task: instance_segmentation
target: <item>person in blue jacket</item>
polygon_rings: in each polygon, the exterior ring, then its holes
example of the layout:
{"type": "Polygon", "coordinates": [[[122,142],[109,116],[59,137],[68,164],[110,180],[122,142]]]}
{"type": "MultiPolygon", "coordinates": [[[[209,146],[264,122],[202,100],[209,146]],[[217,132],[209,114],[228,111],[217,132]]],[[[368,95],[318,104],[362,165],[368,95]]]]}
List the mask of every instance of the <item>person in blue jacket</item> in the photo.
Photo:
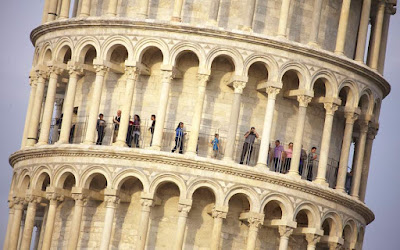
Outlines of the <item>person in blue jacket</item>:
{"type": "Polygon", "coordinates": [[[172,150],[173,154],[179,147],[179,153],[182,154],[183,154],[183,144],[184,136],[186,133],[184,131],[184,123],[180,121],[176,129],[175,130],[176,134],[175,139],[175,146],[172,150]]]}

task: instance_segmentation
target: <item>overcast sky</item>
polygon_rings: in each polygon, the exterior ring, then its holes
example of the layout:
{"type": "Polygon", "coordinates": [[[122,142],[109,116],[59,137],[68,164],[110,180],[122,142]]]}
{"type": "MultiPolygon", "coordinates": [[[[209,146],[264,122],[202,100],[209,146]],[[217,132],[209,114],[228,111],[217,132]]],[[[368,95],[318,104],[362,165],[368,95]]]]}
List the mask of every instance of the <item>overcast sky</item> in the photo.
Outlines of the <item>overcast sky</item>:
{"type": "MultiPolygon", "coordinates": [[[[11,177],[12,170],[8,162],[9,155],[19,149],[22,135],[25,116],[29,95],[29,84],[28,77],[33,56],[33,47],[29,38],[30,31],[40,24],[42,12],[43,0],[0,0],[0,21],[1,33],[0,46],[1,50],[0,63],[0,78],[2,89],[0,93],[0,114],[2,118],[0,134],[0,161],[2,169],[0,179],[0,247],[2,247],[6,230],[8,215],[7,198],[11,177]]],[[[383,102],[380,120],[380,129],[374,144],[367,193],[366,202],[376,215],[376,219],[367,229],[364,244],[364,250],[396,250],[400,249],[399,237],[400,213],[400,164],[397,155],[399,149],[400,137],[399,127],[400,123],[400,93],[399,89],[400,79],[400,14],[391,17],[388,47],[386,61],[385,77],[392,85],[392,92],[383,102]]]]}

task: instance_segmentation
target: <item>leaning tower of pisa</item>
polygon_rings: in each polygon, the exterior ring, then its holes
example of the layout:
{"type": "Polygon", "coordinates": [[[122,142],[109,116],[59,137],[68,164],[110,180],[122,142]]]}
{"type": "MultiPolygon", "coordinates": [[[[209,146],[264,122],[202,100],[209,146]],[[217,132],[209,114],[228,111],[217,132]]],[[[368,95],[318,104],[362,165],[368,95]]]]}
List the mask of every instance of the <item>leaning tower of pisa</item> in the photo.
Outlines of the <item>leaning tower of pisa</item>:
{"type": "Polygon", "coordinates": [[[383,76],[389,21],[396,10],[396,0],[348,0],[338,1],[304,0],[45,0],[41,25],[32,31],[31,39],[35,49],[29,81],[31,90],[20,150],[9,156],[13,174],[9,197],[9,219],[4,249],[140,249],[280,249],[362,249],[365,227],[374,220],[374,215],[364,202],[373,142],[378,129],[381,101],[390,93],[390,86],[383,76]]]}

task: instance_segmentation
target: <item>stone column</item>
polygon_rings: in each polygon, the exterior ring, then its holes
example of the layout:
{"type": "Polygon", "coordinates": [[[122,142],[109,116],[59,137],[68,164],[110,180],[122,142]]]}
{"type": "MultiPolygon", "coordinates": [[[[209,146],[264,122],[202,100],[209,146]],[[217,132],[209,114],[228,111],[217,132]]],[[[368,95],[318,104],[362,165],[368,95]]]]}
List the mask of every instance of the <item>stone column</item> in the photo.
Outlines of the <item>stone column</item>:
{"type": "Polygon", "coordinates": [[[312,97],[304,95],[298,95],[297,98],[299,105],[298,117],[295,136],[293,144],[293,152],[291,162],[290,169],[288,174],[293,176],[300,177],[298,169],[299,169],[301,152],[302,146],[303,136],[306,117],[306,113],[308,104],[312,101],[312,97]]]}
{"type": "Polygon", "coordinates": [[[8,249],[9,247],[9,240],[12,228],[14,215],[14,201],[10,199],[8,202],[9,204],[9,215],[8,219],[7,230],[6,235],[4,240],[3,249],[8,249]]]}
{"type": "Polygon", "coordinates": [[[69,18],[70,6],[70,1],[72,0],[62,0],[61,10],[59,19],[67,19],[69,18]]]}
{"type": "Polygon", "coordinates": [[[290,236],[293,232],[293,228],[286,226],[280,226],[278,227],[280,236],[279,250],[287,250],[288,248],[289,238],[290,236]]]}
{"type": "Polygon", "coordinates": [[[76,92],[77,83],[79,74],[80,75],[82,75],[83,71],[78,69],[77,67],[68,65],[69,71],[69,78],[68,87],[63,107],[64,110],[62,122],[60,134],[60,137],[57,144],[65,144],[69,142],[69,139],[72,123],[73,112],[76,92]]]}
{"type": "Polygon", "coordinates": [[[356,52],[355,57],[355,61],[364,63],[364,58],[366,43],[367,38],[369,21],[370,17],[371,7],[371,0],[363,0],[362,10],[361,15],[360,24],[358,34],[356,52]]]}
{"type": "Polygon", "coordinates": [[[40,70],[38,71],[37,72],[37,86],[35,95],[35,99],[33,103],[32,113],[30,119],[30,125],[28,131],[28,136],[26,144],[26,146],[33,146],[36,144],[37,140],[38,130],[40,117],[44,93],[46,75],[47,75],[44,71],[40,70]]]}
{"type": "Polygon", "coordinates": [[[211,2],[210,9],[209,20],[209,24],[213,25],[217,25],[218,21],[219,12],[220,8],[220,1],[222,0],[214,0],[211,2]]]}
{"type": "Polygon", "coordinates": [[[357,119],[359,115],[353,112],[346,112],[345,114],[346,122],[340,157],[339,164],[338,174],[337,179],[336,190],[343,192],[345,192],[345,184],[348,165],[349,154],[352,138],[353,129],[354,123],[357,119]]]}
{"type": "Polygon", "coordinates": [[[373,142],[377,133],[377,129],[373,127],[370,127],[367,135],[367,139],[365,148],[365,152],[363,162],[363,170],[361,175],[360,194],[360,200],[364,202],[365,200],[366,191],[368,178],[370,165],[370,161],[372,152],[373,142]]]}
{"type": "Polygon", "coordinates": [[[145,19],[148,17],[148,12],[149,0],[144,0],[140,1],[141,3],[140,12],[138,14],[139,17],[145,19]]]}
{"type": "Polygon", "coordinates": [[[256,0],[248,0],[247,5],[248,7],[247,12],[244,16],[244,21],[243,30],[247,31],[251,31],[253,26],[253,22],[255,11],[256,4],[256,0]]]}
{"type": "Polygon", "coordinates": [[[49,205],[47,213],[47,219],[46,219],[44,235],[42,246],[42,250],[49,250],[51,246],[52,237],[56,215],[56,210],[59,202],[64,200],[64,197],[54,192],[46,192],[46,197],[49,201],[49,205]]]}
{"type": "Polygon", "coordinates": [[[347,30],[349,13],[350,12],[351,0],[343,0],[341,10],[337,35],[336,45],[335,49],[335,53],[340,55],[344,55],[344,51],[346,39],[347,30]]]}
{"type": "Polygon", "coordinates": [[[154,204],[153,200],[149,199],[142,198],[140,202],[141,202],[142,207],[141,216],[139,227],[138,238],[138,245],[137,249],[140,250],[144,250],[146,245],[147,233],[149,224],[149,220],[151,209],[154,205],[154,204]]]}
{"type": "Polygon", "coordinates": [[[83,211],[85,205],[87,200],[86,199],[87,197],[80,193],[76,193],[72,194],[72,196],[75,201],[74,211],[70,229],[69,240],[67,249],[70,250],[76,250],[77,248],[79,237],[81,230],[80,230],[83,211]]]}
{"type": "Polygon", "coordinates": [[[54,21],[56,19],[57,15],[57,10],[58,0],[49,0],[47,20],[46,20],[47,22],[52,21],[54,21]]]}
{"type": "Polygon", "coordinates": [[[267,169],[267,161],[269,149],[270,137],[273,119],[273,117],[275,109],[276,97],[280,91],[280,89],[278,88],[270,86],[266,88],[266,93],[268,94],[268,98],[265,115],[262,135],[261,139],[261,143],[260,147],[258,160],[257,165],[257,167],[261,167],[267,169]]]}
{"type": "Polygon", "coordinates": [[[117,196],[113,195],[106,195],[105,198],[104,202],[106,202],[106,213],[104,221],[104,225],[102,237],[101,241],[100,250],[108,250],[109,248],[111,237],[112,230],[114,219],[115,211],[116,207],[119,203],[119,199],[117,196]]]}
{"type": "Polygon", "coordinates": [[[81,7],[79,15],[79,17],[88,17],[90,14],[91,4],[91,0],[79,0],[82,1],[81,7]]]}
{"type": "Polygon", "coordinates": [[[375,34],[372,36],[372,41],[370,50],[370,57],[369,64],[368,66],[373,69],[376,70],[378,69],[378,65],[380,50],[381,42],[382,38],[383,22],[385,11],[385,1],[380,1],[378,4],[378,8],[376,17],[375,22],[373,26],[373,31],[371,31],[375,34]]]}
{"type": "Polygon", "coordinates": [[[329,153],[331,136],[332,136],[332,128],[334,116],[335,111],[338,109],[338,105],[334,103],[324,103],[325,112],[325,119],[322,137],[320,156],[319,160],[317,178],[316,176],[315,182],[324,185],[328,186],[328,184],[326,180],[326,173],[329,153]]]}
{"type": "Polygon", "coordinates": [[[94,144],[95,140],[95,133],[97,121],[99,113],[99,109],[101,100],[102,91],[105,79],[106,74],[108,70],[108,68],[102,65],[95,65],[96,73],[96,77],[93,88],[93,92],[90,104],[89,119],[88,117],[87,130],[85,136],[84,144],[94,144]]]}
{"type": "Polygon", "coordinates": [[[23,216],[21,220],[21,223],[19,228],[19,232],[18,243],[17,248],[18,250],[21,249],[21,245],[22,241],[23,233],[25,225],[25,214],[23,214],[23,216]]]}
{"type": "Polygon", "coordinates": [[[117,13],[118,0],[109,0],[109,1],[106,14],[107,17],[116,17],[117,13]]]}
{"type": "Polygon", "coordinates": [[[56,94],[58,77],[61,72],[60,70],[54,67],[50,67],[49,72],[50,74],[49,81],[45,103],[41,127],[40,131],[40,135],[38,143],[38,145],[43,145],[48,144],[49,137],[50,133],[51,123],[53,115],[55,99],[56,94]]]}
{"type": "Polygon", "coordinates": [[[168,103],[170,88],[172,77],[172,71],[168,70],[163,70],[162,73],[162,84],[159,105],[157,113],[157,119],[153,136],[152,147],[152,148],[156,150],[160,150],[161,149],[163,132],[168,103]]]}
{"type": "Polygon", "coordinates": [[[305,236],[306,240],[308,244],[307,245],[307,250],[314,250],[316,249],[316,245],[320,240],[321,236],[319,235],[308,233],[305,236]]]}
{"type": "Polygon", "coordinates": [[[229,128],[227,138],[227,142],[225,151],[224,160],[231,161],[233,161],[233,157],[236,138],[238,123],[239,116],[240,112],[241,96],[246,85],[246,82],[242,81],[234,81],[233,85],[234,89],[234,99],[232,105],[230,117],[229,128]]]}
{"type": "Polygon", "coordinates": [[[73,9],[72,12],[72,16],[73,18],[77,17],[78,13],[79,1],[74,1],[73,9]]]}
{"type": "Polygon", "coordinates": [[[249,225],[249,230],[247,240],[247,250],[254,250],[256,246],[256,242],[259,228],[263,223],[263,219],[254,217],[252,217],[248,219],[249,225]]]}
{"type": "Polygon", "coordinates": [[[20,233],[21,221],[23,215],[25,203],[25,200],[22,198],[15,198],[14,201],[14,213],[12,225],[11,229],[11,233],[9,235],[8,246],[8,250],[17,250],[19,238],[20,233]]]}
{"type": "Polygon", "coordinates": [[[223,223],[223,219],[226,219],[227,213],[227,212],[222,211],[215,209],[212,211],[213,223],[214,221],[213,228],[213,229],[211,237],[211,250],[219,250],[219,248],[221,236],[222,227],[223,223]]]}
{"type": "Polygon", "coordinates": [[[329,250],[336,250],[341,249],[341,245],[339,243],[335,242],[328,242],[328,244],[329,250]]]}
{"type": "Polygon", "coordinates": [[[369,120],[361,120],[363,121],[359,121],[360,129],[360,136],[358,141],[359,145],[359,149],[356,154],[355,156],[356,160],[357,163],[353,172],[353,175],[351,189],[351,196],[356,197],[354,198],[359,198],[359,193],[360,187],[361,175],[363,166],[364,152],[365,154],[366,139],[368,130],[369,120]]]}
{"type": "Polygon", "coordinates": [[[178,208],[179,214],[177,228],[176,235],[176,239],[174,245],[174,250],[182,250],[183,246],[183,242],[186,229],[186,225],[188,214],[191,208],[191,206],[190,205],[182,204],[178,204],[178,208]]]}
{"type": "Polygon", "coordinates": [[[34,241],[33,248],[35,250],[39,249],[38,246],[39,248],[39,244],[40,238],[41,228],[42,226],[40,222],[41,222],[40,220],[38,221],[36,221],[35,226],[37,228],[34,241]]]}
{"type": "Polygon", "coordinates": [[[389,28],[391,14],[389,13],[385,13],[384,20],[383,19],[382,37],[380,45],[380,50],[378,62],[378,72],[382,74],[383,76],[384,71],[385,59],[386,55],[387,43],[389,28]]]}
{"type": "Polygon", "coordinates": [[[21,148],[25,147],[27,140],[27,136],[30,125],[31,125],[30,120],[33,107],[35,99],[36,93],[37,85],[36,81],[38,80],[33,77],[30,80],[30,84],[31,88],[30,93],[29,102],[27,111],[25,121],[23,136],[21,144],[21,148]]]}
{"type": "Polygon", "coordinates": [[[125,70],[126,77],[125,98],[124,104],[122,108],[121,117],[119,128],[119,132],[115,143],[114,144],[118,146],[126,146],[126,138],[127,136],[130,117],[132,102],[132,100],[137,79],[139,75],[139,72],[137,67],[126,67],[125,70]]]}
{"type": "Polygon", "coordinates": [[[31,246],[30,247],[31,243],[33,230],[35,223],[35,219],[37,207],[41,200],[41,199],[42,198],[30,195],[28,196],[27,196],[26,200],[28,203],[27,213],[26,214],[25,225],[22,238],[21,246],[20,250],[29,250],[31,246]]]}
{"type": "Polygon", "coordinates": [[[322,0],[314,0],[314,5],[312,21],[311,30],[310,36],[308,44],[314,46],[318,47],[318,36],[319,32],[320,22],[322,7],[322,0]]]}
{"type": "Polygon", "coordinates": [[[201,121],[203,109],[204,100],[206,91],[206,86],[210,76],[205,74],[198,74],[197,79],[198,77],[198,93],[194,109],[194,111],[192,119],[192,127],[188,141],[187,152],[194,155],[196,154],[196,149],[197,147],[201,121]]]}
{"type": "Polygon", "coordinates": [[[183,3],[183,0],[175,0],[174,5],[173,15],[172,16],[171,21],[180,22],[181,22],[181,15],[183,3]]]}
{"type": "Polygon", "coordinates": [[[286,38],[287,34],[286,35],[287,24],[289,16],[290,0],[283,0],[282,3],[280,12],[280,16],[278,30],[278,37],[285,38],[286,38]]]}
{"type": "Polygon", "coordinates": [[[45,0],[43,9],[42,20],[42,24],[47,22],[48,15],[50,2],[52,0],[45,0]]]}

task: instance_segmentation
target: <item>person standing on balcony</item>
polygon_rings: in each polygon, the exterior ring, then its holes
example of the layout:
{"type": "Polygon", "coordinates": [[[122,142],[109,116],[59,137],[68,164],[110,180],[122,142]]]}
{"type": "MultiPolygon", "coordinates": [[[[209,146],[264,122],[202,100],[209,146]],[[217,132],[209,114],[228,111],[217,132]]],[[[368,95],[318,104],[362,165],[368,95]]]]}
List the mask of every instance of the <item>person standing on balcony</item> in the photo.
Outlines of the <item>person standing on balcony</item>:
{"type": "Polygon", "coordinates": [[[240,164],[243,164],[245,162],[246,165],[249,164],[253,148],[253,145],[256,138],[259,138],[259,136],[254,127],[251,127],[250,131],[246,132],[246,133],[244,136],[245,140],[243,146],[240,162],[240,164]]]}
{"type": "Polygon", "coordinates": [[[214,138],[211,142],[211,143],[213,147],[213,153],[212,157],[216,159],[217,159],[218,155],[219,147],[219,135],[220,134],[216,133],[214,138]]]}
{"type": "Polygon", "coordinates": [[[128,131],[127,135],[126,142],[129,148],[130,147],[132,146],[133,132],[133,122],[130,118],[129,122],[128,131]]]}
{"type": "Polygon", "coordinates": [[[115,116],[113,120],[114,126],[113,141],[112,141],[113,143],[117,141],[116,140],[118,136],[119,127],[120,123],[121,115],[121,110],[118,110],[117,112],[117,116],[115,116]]]}
{"type": "Polygon", "coordinates": [[[307,175],[307,179],[308,181],[312,181],[313,175],[313,168],[314,162],[317,158],[317,156],[316,152],[317,148],[316,147],[312,147],[311,151],[308,156],[308,160],[307,169],[308,170],[307,175]]]}
{"type": "Polygon", "coordinates": [[[134,115],[133,128],[133,136],[136,149],[137,148],[139,148],[140,134],[140,117],[138,115],[134,115]]]}
{"type": "Polygon", "coordinates": [[[183,154],[183,144],[184,136],[186,133],[184,131],[184,124],[183,122],[179,122],[179,123],[175,131],[176,131],[175,142],[175,146],[172,150],[172,154],[173,153],[178,149],[180,154],[183,154]]]}
{"type": "Polygon", "coordinates": [[[303,148],[303,144],[302,146],[300,160],[299,169],[299,173],[301,177],[303,173],[303,169],[304,165],[307,161],[307,153],[305,149],[303,148]]]}
{"type": "Polygon", "coordinates": [[[97,145],[102,145],[102,143],[105,133],[106,122],[105,121],[103,118],[104,117],[102,113],[99,114],[99,120],[98,118],[96,127],[98,134],[98,138],[96,144],[97,145]]]}
{"type": "Polygon", "coordinates": [[[151,119],[152,123],[150,128],[149,126],[149,129],[151,133],[151,137],[150,146],[152,146],[153,135],[154,133],[156,121],[156,115],[152,114],[154,115],[151,115],[151,119]]]}
{"type": "MultiPolygon", "coordinates": [[[[281,145],[279,140],[276,140],[275,142],[275,146],[273,154],[274,170],[276,172],[281,172],[282,155],[284,150],[283,146],[281,145]]],[[[272,160],[271,161],[272,163],[272,160]]]]}
{"type": "Polygon", "coordinates": [[[293,144],[291,141],[288,145],[288,149],[286,149],[283,153],[284,162],[283,165],[281,173],[286,173],[290,170],[290,166],[293,152],[293,144]]]}

